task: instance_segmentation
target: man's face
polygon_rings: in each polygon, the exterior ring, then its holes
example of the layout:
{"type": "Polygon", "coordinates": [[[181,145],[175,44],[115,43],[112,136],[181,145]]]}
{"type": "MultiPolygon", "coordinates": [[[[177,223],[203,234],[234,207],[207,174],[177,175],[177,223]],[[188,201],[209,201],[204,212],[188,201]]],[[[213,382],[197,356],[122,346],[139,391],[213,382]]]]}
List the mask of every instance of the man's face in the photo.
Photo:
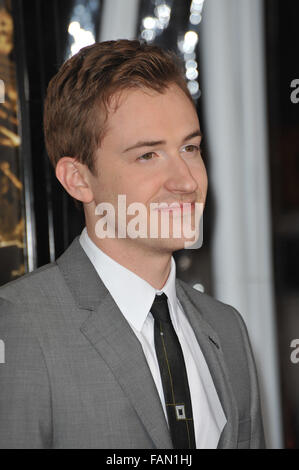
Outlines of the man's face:
{"type": "MultiPolygon", "coordinates": [[[[183,233],[181,238],[173,238],[172,223],[183,225],[183,218],[178,216],[179,211],[169,211],[170,233],[169,238],[150,238],[150,208],[152,203],[182,203],[195,201],[204,205],[207,191],[207,175],[199,148],[201,138],[197,114],[191,102],[177,85],[172,85],[162,94],[149,90],[134,89],[122,93],[119,106],[115,111],[111,110],[108,117],[108,131],[95,155],[96,175],[89,176],[94,199],[87,207],[87,221],[94,226],[88,228],[93,230],[98,217],[91,215],[97,205],[104,202],[112,204],[115,208],[117,233],[119,222],[117,218],[118,195],[125,195],[127,208],[131,203],[142,203],[147,209],[148,236],[144,238],[127,238],[121,242],[137,244],[145,249],[173,251],[184,248],[185,239],[183,233]]],[[[194,226],[194,209],[191,213],[191,219],[194,226]]],[[[127,222],[134,217],[132,215],[127,217],[127,222]]],[[[157,213],[162,217],[162,210],[157,213]]]]}

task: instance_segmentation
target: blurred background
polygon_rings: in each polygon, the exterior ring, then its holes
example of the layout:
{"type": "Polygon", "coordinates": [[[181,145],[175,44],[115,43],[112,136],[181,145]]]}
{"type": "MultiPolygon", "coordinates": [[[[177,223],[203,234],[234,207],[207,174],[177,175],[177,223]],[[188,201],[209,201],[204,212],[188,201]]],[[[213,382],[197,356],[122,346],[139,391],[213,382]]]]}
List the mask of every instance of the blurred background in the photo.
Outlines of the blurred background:
{"type": "Polygon", "coordinates": [[[45,150],[42,125],[43,102],[48,82],[64,61],[83,47],[96,41],[123,38],[138,38],[174,51],[180,56],[185,68],[188,85],[196,103],[204,136],[204,159],[209,177],[209,189],[204,218],[203,246],[197,250],[185,250],[175,253],[178,277],[238,309],[246,321],[258,369],[267,444],[269,448],[299,448],[299,353],[292,356],[291,342],[299,337],[299,64],[297,55],[299,44],[299,2],[286,0],[0,0],[0,285],[44,264],[55,260],[81,231],[84,225],[83,216],[56,180],[45,150]]]}

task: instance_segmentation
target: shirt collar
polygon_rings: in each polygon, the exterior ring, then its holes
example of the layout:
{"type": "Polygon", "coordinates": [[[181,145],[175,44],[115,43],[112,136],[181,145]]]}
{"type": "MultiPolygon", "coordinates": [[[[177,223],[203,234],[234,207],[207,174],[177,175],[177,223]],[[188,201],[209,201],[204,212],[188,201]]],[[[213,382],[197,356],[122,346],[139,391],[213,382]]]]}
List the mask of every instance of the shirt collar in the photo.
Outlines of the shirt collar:
{"type": "Polygon", "coordinates": [[[136,330],[140,332],[153,303],[156,294],[161,294],[163,291],[167,296],[171,306],[171,310],[175,315],[177,301],[175,284],[176,274],[175,258],[171,257],[171,269],[167,280],[161,291],[157,290],[146,281],[131,271],[120,264],[105,253],[98,247],[94,243],[90,238],[85,227],[81,234],[79,241],[86,254],[92,263],[101,279],[126,319],[136,330]]]}

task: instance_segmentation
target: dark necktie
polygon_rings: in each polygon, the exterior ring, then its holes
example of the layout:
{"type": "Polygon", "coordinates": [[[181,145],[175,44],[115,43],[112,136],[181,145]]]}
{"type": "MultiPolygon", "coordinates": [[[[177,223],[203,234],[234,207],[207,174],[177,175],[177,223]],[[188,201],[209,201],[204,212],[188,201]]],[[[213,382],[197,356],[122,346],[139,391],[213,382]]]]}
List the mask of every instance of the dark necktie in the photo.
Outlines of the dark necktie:
{"type": "Polygon", "coordinates": [[[154,318],[154,336],[156,352],[159,365],[170,431],[174,449],[196,449],[191,400],[185,363],[181,347],[170,317],[167,301],[167,296],[163,293],[160,295],[156,295],[151,310],[150,310],[154,318]]]}

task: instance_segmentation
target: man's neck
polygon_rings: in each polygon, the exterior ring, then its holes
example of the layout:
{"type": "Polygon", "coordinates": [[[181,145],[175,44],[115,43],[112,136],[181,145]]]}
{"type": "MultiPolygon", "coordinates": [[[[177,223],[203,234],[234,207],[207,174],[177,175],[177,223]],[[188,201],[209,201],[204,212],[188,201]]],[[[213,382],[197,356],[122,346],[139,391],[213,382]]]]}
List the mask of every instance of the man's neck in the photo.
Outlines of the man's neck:
{"type": "Polygon", "coordinates": [[[87,229],[88,235],[95,245],[101,249],[105,253],[121,265],[133,272],[146,281],[156,289],[161,290],[168,279],[171,267],[171,259],[172,253],[170,252],[163,253],[149,249],[145,249],[144,246],[137,245],[136,241],[129,242],[128,239],[111,239],[107,238],[103,239],[99,239],[95,236],[87,229]]]}

